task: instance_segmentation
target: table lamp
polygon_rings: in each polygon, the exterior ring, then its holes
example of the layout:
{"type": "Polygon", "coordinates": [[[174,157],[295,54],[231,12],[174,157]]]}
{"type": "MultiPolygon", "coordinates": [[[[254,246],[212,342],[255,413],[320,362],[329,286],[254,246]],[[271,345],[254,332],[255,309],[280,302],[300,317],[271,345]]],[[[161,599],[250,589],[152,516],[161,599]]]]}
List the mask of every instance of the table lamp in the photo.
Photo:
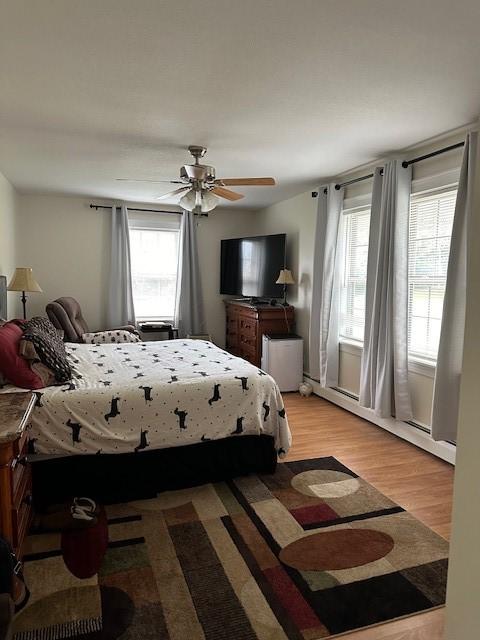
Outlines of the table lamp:
{"type": "Polygon", "coordinates": [[[21,291],[22,295],[21,299],[23,306],[23,318],[26,319],[26,299],[25,292],[41,292],[43,291],[34,277],[32,268],[21,267],[16,269],[8,286],[8,291],[21,291]]]}
{"type": "Polygon", "coordinates": [[[286,296],[286,291],[287,285],[294,284],[295,281],[290,270],[286,269],[281,269],[276,284],[283,284],[283,293],[284,295],[283,306],[288,306],[286,296]]]}

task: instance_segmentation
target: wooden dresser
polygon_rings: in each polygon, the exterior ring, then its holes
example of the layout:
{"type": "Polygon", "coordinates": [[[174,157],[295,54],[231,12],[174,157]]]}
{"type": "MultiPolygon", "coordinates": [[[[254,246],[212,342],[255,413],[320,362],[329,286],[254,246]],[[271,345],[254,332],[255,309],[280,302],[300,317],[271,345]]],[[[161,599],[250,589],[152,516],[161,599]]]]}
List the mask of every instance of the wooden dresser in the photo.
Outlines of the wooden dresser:
{"type": "Polygon", "coordinates": [[[32,516],[32,479],[30,465],[27,458],[28,448],[27,426],[35,403],[35,395],[30,393],[5,393],[0,395],[0,534],[10,542],[18,558],[22,556],[22,546],[32,516]]]}
{"type": "Polygon", "coordinates": [[[225,301],[226,309],[226,349],[232,354],[243,358],[256,366],[261,367],[262,338],[263,334],[284,334],[294,332],[294,307],[290,306],[285,307],[278,305],[260,304],[256,305],[251,303],[239,301],[225,301]]]}

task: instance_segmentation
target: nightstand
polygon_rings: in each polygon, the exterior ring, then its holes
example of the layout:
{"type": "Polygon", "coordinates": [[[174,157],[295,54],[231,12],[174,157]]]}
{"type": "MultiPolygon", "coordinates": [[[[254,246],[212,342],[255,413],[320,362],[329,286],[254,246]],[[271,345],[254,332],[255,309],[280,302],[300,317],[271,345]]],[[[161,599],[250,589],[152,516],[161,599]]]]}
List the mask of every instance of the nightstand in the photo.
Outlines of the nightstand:
{"type": "Polygon", "coordinates": [[[32,410],[35,404],[35,395],[31,393],[22,393],[0,393],[0,534],[10,542],[18,559],[22,554],[22,546],[32,517],[32,478],[30,465],[27,456],[28,439],[27,428],[32,410]]]}

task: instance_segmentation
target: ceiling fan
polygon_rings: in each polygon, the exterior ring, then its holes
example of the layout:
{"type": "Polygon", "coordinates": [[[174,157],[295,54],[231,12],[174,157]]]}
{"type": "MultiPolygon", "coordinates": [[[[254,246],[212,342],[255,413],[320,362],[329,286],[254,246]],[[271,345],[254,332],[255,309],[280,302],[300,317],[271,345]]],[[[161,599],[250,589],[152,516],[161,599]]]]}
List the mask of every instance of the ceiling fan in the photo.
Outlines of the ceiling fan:
{"type": "Polygon", "coordinates": [[[207,150],[204,146],[190,145],[188,150],[195,160],[194,164],[184,165],[180,168],[180,180],[133,180],[120,178],[116,180],[126,181],[160,183],[165,182],[184,185],[157,198],[160,200],[183,194],[178,205],[187,210],[202,213],[207,213],[215,208],[219,203],[221,198],[231,201],[236,201],[242,199],[243,195],[225,187],[232,186],[270,186],[275,185],[275,179],[270,177],[254,178],[230,178],[216,179],[215,167],[200,164],[200,160],[205,154],[207,150]]]}

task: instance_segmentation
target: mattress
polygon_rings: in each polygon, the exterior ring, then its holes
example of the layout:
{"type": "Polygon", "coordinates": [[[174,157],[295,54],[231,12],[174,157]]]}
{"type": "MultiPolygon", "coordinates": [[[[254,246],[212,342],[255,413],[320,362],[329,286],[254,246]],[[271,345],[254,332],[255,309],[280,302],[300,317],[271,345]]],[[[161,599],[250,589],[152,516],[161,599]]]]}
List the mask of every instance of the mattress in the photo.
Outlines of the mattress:
{"type": "Polygon", "coordinates": [[[194,340],[173,340],[156,342],[94,345],[66,344],[67,354],[73,370],[72,382],[58,387],[49,387],[36,392],[37,400],[32,416],[30,434],[32,452],[44,455],[72,455],[128,453],[186,445],[215,439],[265,434],[273,437],[280,458],[287,453],[291,443],[291,436],[280,392],[274,380],[266,373],[242,359],[234,356],[206,341],[194,340]]]}

